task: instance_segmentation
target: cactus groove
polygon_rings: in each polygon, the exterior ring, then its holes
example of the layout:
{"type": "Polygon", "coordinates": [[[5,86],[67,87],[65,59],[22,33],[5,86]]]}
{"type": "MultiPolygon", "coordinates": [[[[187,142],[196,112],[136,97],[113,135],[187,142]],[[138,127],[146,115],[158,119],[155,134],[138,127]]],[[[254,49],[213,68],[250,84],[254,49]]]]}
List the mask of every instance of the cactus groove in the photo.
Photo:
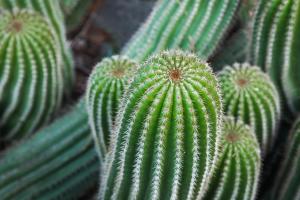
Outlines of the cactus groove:
{"type": "Polygon", "coordinates": [[[206,189],[217,157],[222,114],[221,99],[216,78],[207,64],[197,59],[194,55],[185,53],[171,51],[173,52],[164,52],[151,58],[141,66],[129,88],[122,103],[124,104],[118,121],[117,134],[112,147],[112,151],[107,158],[106,167],[100,190],[100,199],[181,199],[197,199],[201,197],[206,189]]]}
{"type": "Polygon", "coordinates": [[[128,85],[129,81],[132,78],[136,68],[136,63],[128,58],[120,56],[114,56],[110,58],[106,58],[97,65],[94,70],[90,76],[88,83],[86,98],[87,105],[87,109],[89,116],[89,120],[95,142],[97,150],[101,159],[102,161],[107,151],[107,150],[113,129],[115,125],[115,118],[119,108],[121,98],[123,95],[128,85]]]}
{"type": "Polygon", "coordinates": [[[223,96],[224,111],[227,115],[236,117],[237,118],[252,126],[264,153],[268,153],[274,141],[277,125],[280,115],[280,106],[278,93],[275,87],[267,75],[261,71],[258,67],[252,66],[246,63],[242,64],[235,63],[232,68],[228,66],[223,69],[218,76],[222,90],[223,96]]]}

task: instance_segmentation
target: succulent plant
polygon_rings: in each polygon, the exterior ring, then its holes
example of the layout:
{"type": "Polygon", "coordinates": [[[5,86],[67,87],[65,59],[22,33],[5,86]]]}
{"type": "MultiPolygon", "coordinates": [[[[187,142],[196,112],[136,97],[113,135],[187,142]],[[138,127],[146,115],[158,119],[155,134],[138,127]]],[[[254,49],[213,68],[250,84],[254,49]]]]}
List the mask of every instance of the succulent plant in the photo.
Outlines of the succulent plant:
{"type": "Polygon", "coordinates": [[[142,25],[123,50],[121,53],[137,60],[144,60],[153,53],[157,53],[163,50],[180,48],[184,50],[193,51],[202,58],[209,58],[226,32],[232,21],[238,9],[239,4],[241,0],[213,0],[209,1],[193,0],[184,0],[180,1],[176,0],[162,0],[157,2],[151,14],[143,26],[142,25]]]}
{"type": "Polygon", "coordinates": [[[257,191],[261,164],[260,148],[255,135],[250,128],[241,121],[230,117],[225,117],[223,123],[223,127],[221,135],[221,147],[219,160],[214,171],[213,178],[209,186],[208,191],[203,199],[216,199],[214,200],[223,199],[239,200],[241,199],[248,200],[255,199],[257,191]]]}
{"type": "Polygon", "coordinates": [[[300,77],[299,79],[300,71],[299,65],[300,61],[299,53],[300,45],[299,41],[300,27],[300,0],[261,0],[257,10],[256,15],[251,53],[252,61],[255,65],[259,66],[268,73],[281,93],[285,95],[284,102],[286,101],[293,112],[300,112],[300,77]]]}
{"type": "Polygon", "coordinates": [[[171,51],[173,52],[164,52],[149,59],[145,64],[141,65],[139,71],[130,85],[122,103],[122,110],[117,120],[116,137],[112,146],[112,151],[107,158],[100,194],[100,199],[133,199],[137,198],[160,199],[195,199],[201,197],[205,191],[218,155],[219,132],[221,126],[222,110],[221,99],[216,78],[207,64],[199,60],[194,55],[185,53],[171,51]]]}
{"type": "Polygon", "coordinates": [[[42,126],[53,114],[61,103],[63,92],[62,83],[63,81],[60,72],[60,55],[56,52],[57,44],[52,33],[43,17],[36,13],[29,11],[22,11],[10,12],[6,11],[0,13],[0,130],[1,128],[0,140],[9,141],[21,138],[31,133],[36,129],[42,126]]]}
{"type": "Polygon", "coordinates": [[[114,56],[110,58],[106,58],[96,66],[89,79],[88,84],[86,98],[87,106],[87,110],[89,115],[90,127],[91,127],[97,150],[99,154],[101,161],[104,158],[108,148],[112,132],[115,125],[115,120],[120,104],[121,99],[135,71],[136,67],[136,63],[128,58],[120,56],[114,56]]]}
{"type": "Polygon", "coordinates": [[[0,163],[0,192],[1,200],[22,199],[22,200],[41,199],[45,200],[60,199],[65,200],[76,199],[82,195],[97,183],[99,170],[99,162],[94,147],[88,123],[88,118],[83,101],[74,108],[72,112],[57,120],[50,126],[40,131],[28,140],[10,148],[1,156],[0,163]]]}
{"type": "Polygon", "coordinates": [[[265,73],[262,72],[258,67],[252,66],[246,63],[242,64],[235,63],[232,67],[227,66],[220,72],[218,77],[220,82],[223,98],[224,110],[227,115],[235,117],[252,126],[261,146],[263,153],[267,153],[271,148],[274,141],[277,125],[280,115],[280,105],[278,93],[274,85],[265,73]]]}

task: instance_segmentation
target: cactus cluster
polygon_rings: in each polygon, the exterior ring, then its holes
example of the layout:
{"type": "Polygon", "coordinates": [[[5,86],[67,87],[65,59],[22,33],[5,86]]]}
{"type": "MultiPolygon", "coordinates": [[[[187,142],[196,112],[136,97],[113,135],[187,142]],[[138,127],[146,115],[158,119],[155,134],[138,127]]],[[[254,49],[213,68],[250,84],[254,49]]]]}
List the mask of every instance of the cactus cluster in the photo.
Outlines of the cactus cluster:
{"type": "Polygon", "coordinates": [[[121,99],[136,69],[136,63],[128,58],[120,56],[113,56],[113,57],[105,59],[97,65],[96,65],[94,70],[90,76],[88,83],[86,98],[87,105],[87,109],[89,116],[89,120],[98,153],[102,161],[107,151],[107,150],[113,129],[115,125],[115,120],[120,104],[121,99]]]}
{"type": "Polygon", "coordinates": [[[123,100],[123,107],[118,122],[117,133],[110,155],[107,159],[100,194],[100,199],[137,199],[141,198],[156,199],[193,199],[200,198],[207,187],[208,182],[218,154],[219,133],[221,124],[222,110],[221,99],[216,78],[207,64],[197,59],[194,55],[174,51],[165,53],[152,57],[140,67],[123,100]]]}
{"type": "Polygon", "coordinates": [[[203,199],[211,200],[212,199],[219,200],[217,199],[246,200],[251,200],[255,199],[256,195],[259,178],[261,162],[260,148],[255,136],[251,129],[241,121],[237,121],[231,117],[225,117],[223,123],[223,127],[221,135],[221,148],[219,160],[216,168],[214,171],[214,175],[209,187],[208,191],[203,199]]]}
{"type": "Polygon", "coordinates": [[[290,107],[293,112],[300,112],[300,76],[300,70],[299,66],[300,60],[299,54],[300,44],[299,36],[300,32],[300,0],[261,0],[257,9],[254,30],[251,52],[252,62],[267,72],[285,98],[283,98],[290,107]]]}
{"type": "Polygon", "coordinates": [[[47,22],[38,14],[28,11],[17,11],[13,12],[5,11],[0,14],[0,130],[0,140],[7,141],[23,137],[31,133],[36,129],[44,124],[57,109],[61,102],[63,91],[62,85],[63,81],[60,71],[60,55],[56,52],[57,44],[47,22]]]}
{"type": "Polygon", "coordinates": [[[223,98],[224,110],[227,115],[232,116],[252,126],[261,146],[263,153],[268,153],[271,148],[274,141],[277,125],[280,115],[280,106],[278,93],[274,85],[266,74],[261,71],[258,67],[252,66],[246,63],[242,64],[235,63],[232,67],[227,66],[217,75],[220,82],[223,98]]]}

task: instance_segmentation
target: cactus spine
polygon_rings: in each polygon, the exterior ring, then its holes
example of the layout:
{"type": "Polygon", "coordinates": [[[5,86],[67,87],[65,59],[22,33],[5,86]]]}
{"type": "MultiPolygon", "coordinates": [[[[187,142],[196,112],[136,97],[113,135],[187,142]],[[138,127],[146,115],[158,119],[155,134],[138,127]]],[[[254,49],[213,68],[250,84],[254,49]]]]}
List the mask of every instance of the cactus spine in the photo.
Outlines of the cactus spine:
{"type": "Polygon", "coordinates": [[[31,138],[20,145],[11,148],[1,156],[0,165],[0,195],[2,200],[20,199],[24,200],[39,199],[49,200],[56,199],[64,199],[62,200],[76,199],[82,195],[97,183],[99,170],[99,163],[96,152],[94,150],[90,130],[87,121],[88,117],[85,110],[85,104],[81,101],[71,113],[56,121],[50,126],[37,133],[31,138]]]}
{"type": "Polygon", "coordinates": [[[184,0],[180,1],[176,0],[163,0],[157,2],[157,3],[148,19],[123,50],[121,53],[137,60],[144,60],[153,53],[157,53],[163,50],[180,48],[184,50],[195,51],[201,58],[208,58],[216,48],[218,43],[223,37],[231,22],[237,10],[240,0],[213,0],[209,1],[193,0],[184,0]]]}
{"type": "Polygon", "coordinates": [[[300,61],[299,54],[300,44],[298,39],[300,32],[300,0],[261,0],[260,4],[257,10],[255,26],[253,37],[252,52],[252,62],[256,65],[262,67],[270,76],[280,91],[285,97],[292,111],[296,112],[300,112],[300,70],[299,65],[300,61]]]}
{"type": "Polygon", "coordinates": [[[225,199],[238,200],[242,199],[247,200],[255,199],[258,183],[261,163],[260,150],[259,145],[255,136],[251,129],[241,121],[237,121],[231,117],[224,117],[223,128],[221,140],[221,152],[217,166],[214,171],[214,175],[204,199],[212,199],[216,200],[221,199],[225,199]]]}
{"type": "Polygon", "coordinates": [[[217,81],[207,64],[200,61],[193,55],[180,52],[165,52],[151,58],[144,64],[140,68],[132,83],[131,83],[123,101],[124,105],[118,120],[117,135],[113,145],[113,149],[108,158],[100,192],[100,199],[138,199],[142,198],[151,199],[199,199],[205,190],[210,179],[212,169],[216,161],[222,113],[221,97],[219,93],[217,81]]]}
{"type": "Polygon", "coordinates": [[[280,115],[280,109],[279,96],[275,87],[267,75],[262,72],[259,68],[246,63],[244,64],[235,64],[231,67],[227,66],[220,72],[219,77],[221,87],[223,94],[224,111],[227,115],[236,117],[237,118],[252,126],[264,153],[268,153],[272,145],[275,138],[277,120],[278,122],[280,115]]]}
{"type": "Polygon", "coordinates": [[[26,136],[36,129],[44,124],[54,112],[60,104],[63,92],[62,85],[63,80],[60,74],[60,64],[59,55],[56,51],[57,46],[53,35],[48,27],[48,23],[38,14],[33,13],[29,11],[17,11],[15,12],[2,12],[0,20],[0,126],[1,132],[0,136],[1,140],[9,141],[26,136]]]}
{"type": "Polygon", "coordinates": [[[120,56],[113,56],[113,57],[105,59],[96,66],[92,74],[90,75],[86,97],[87,106],[87,110],[89,114],[90,127],[91,127],[97,150],[102,161],[107,151],[107,147],[109,146],[109,142],[113,128],[115,125],[115,118],[119,107],[121,96],[123,96],[125,90],[136,69],[136,63],[128,58],[120,56]]]}

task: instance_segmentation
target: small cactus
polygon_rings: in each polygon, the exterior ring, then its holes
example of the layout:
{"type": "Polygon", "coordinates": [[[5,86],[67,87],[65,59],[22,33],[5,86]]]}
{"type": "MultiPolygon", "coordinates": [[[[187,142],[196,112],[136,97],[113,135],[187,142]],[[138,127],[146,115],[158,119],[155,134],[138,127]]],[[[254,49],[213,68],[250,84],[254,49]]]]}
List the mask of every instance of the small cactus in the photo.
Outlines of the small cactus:
{"type": "Polygon", "coordinates": [[[30,11],[5,12],[0,13],[0,127],[1,131],[0,136],[1,140],[8,141],[26,136],[36,129],[42,126],[57,109],[61,102],[63,92],[62,83],[63,81],[60,72],[60,59],[59,55],[56,51],[57,46],[53,35],[43,17],[30,11]]]}
{"type": "Polygon", "coordinates": [[[267,75],[262,72],[258,67],[252,66],[246,63],[242,64],[236,64],[232,67],[226,66],[220,73],[218,77],[219,78],[223,96],[224,110],[227,115],[236,117],[237,118],[252,126],[264,153],[268,153],[271,148],[274,141],[278,121],[280,116],[280,106],[278,93],[275,87],[267,75]]]}
{"type": "Polygon", "coordinates": [[[130,79],[132,78],[136,68],[136,63],[128,58],[120,56],[114,56],[111,58],[106,58],[96,66],[92,74],[90,75],[86,97],[87,106],[87,110],[89,114],[89,120],[96,146],[98,152],[101,160],[103,159],[107,151],[111,134],[115,125],[115,118],[120,104],[120,100],[123,95],[128,84],[130,79]]]}
{"type": "Polygon", "coordinates": [[[201,197],[206,189],[218,155],[218,148],[222,114],[221,99],[216,78],[207,64],[197,59],[194,55],[185,53],[173,52],[165,52],[151,58],[144,64],[140,68],[123,100],[123,108],[118,119],[117,135],[112,146],[113,150],[108,156],[100,193],[100,199],[137,199],[142,198],[153,199],[197,199],[201,197]]]}
{"type": "Polygon", "coordinates": [[[208,200],[212,199],[216,200],[220,199],[241,200],[241,199],[248,200],[253,200],[256,196],[261,164],[261,158],[259,145],[255,136],[251,129],[241,121],[237,121],[231,117],[225,117],[223,123],[223,128],[221,140],[221,152],[217,166],[214,172],[213,178],[209,186],[208,191],[203,199],[208,200]]]}

